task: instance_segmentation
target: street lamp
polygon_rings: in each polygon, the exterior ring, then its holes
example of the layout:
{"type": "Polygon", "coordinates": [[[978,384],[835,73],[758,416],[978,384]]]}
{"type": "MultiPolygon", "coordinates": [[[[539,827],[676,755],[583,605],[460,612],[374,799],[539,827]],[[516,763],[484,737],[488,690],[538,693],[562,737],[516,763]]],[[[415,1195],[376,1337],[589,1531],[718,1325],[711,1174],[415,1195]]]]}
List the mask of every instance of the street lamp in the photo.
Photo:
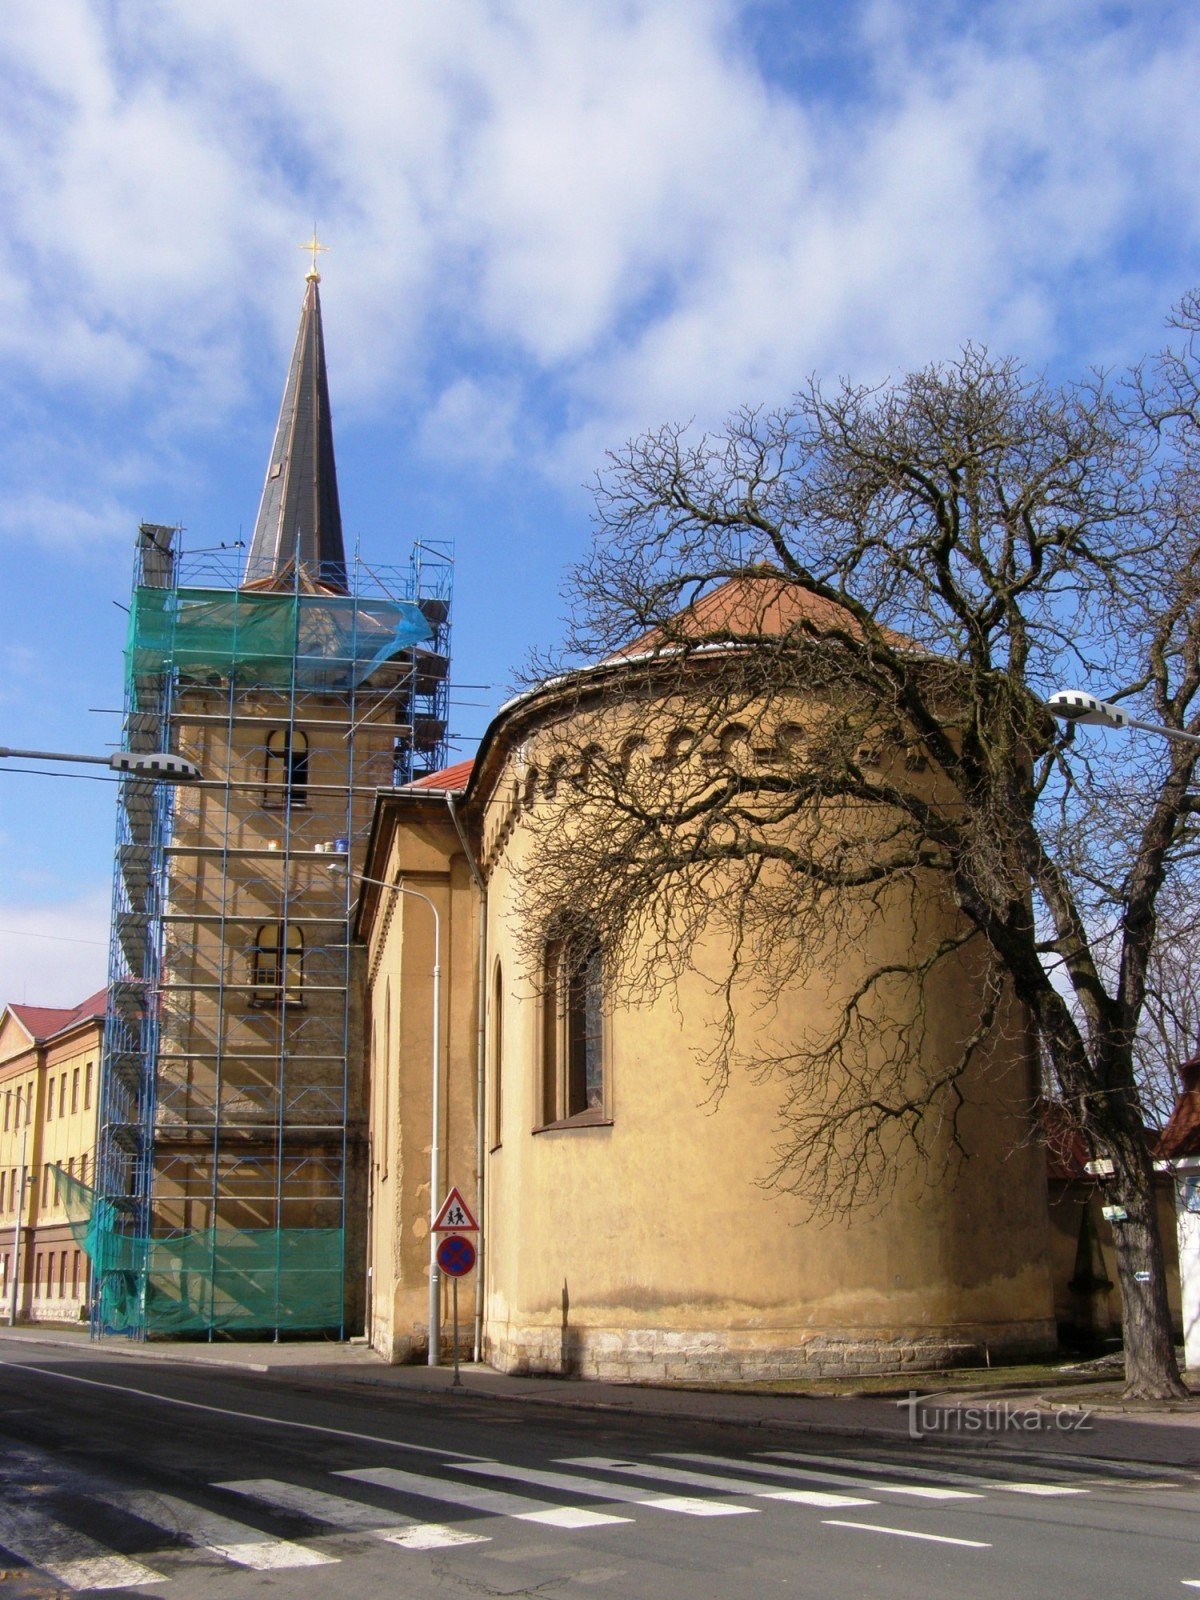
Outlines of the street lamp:
{"type": "Polygon", "coordinates": [[[1120,729],[1138,729],[1183,742],[1200,744],[1200,735],[1143,721],[1132,717],[1121,707],[1081,691],[1072,689],[1057,691],[1046,700],[1046,708],[1056,717],[1067,722],[1088,724],[1120,729]]]}
{"type": "MultiPolygon", "coordinates": [[[[355,881],[422,900],[433,915],[434,938],[432,1046],[432,1135],[430,1163],[429,1292],[428,1310],[429,1344],[427,1364],[432,1367],[440,1365],[440,1306],[436,1224],[440,1206],[441,1082],[440,1055],[440,917],[437,907],[429,896],[398,881],[394,883],[354,873],[355,881]]],[[[348,876],[348,866],[343,860],[331,862],[327,870],[336,876],[348,876]]]]}
{"type": "Polygon", "coordinates": [[[176,783],[194,783],[203,781],[203,773],[195,763],[170,752],[149,752],[117,751],[108,756],[103,756],[0,747],[0,758],[18,758],[104,765],[115,771],[126,775],[176,783]]]}

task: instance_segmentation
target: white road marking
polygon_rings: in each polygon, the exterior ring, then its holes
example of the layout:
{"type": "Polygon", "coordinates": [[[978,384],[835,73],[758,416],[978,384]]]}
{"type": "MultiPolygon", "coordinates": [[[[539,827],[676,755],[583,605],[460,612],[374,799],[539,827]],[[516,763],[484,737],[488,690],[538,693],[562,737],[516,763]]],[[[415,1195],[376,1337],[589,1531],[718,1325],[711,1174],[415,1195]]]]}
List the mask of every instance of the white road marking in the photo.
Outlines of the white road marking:
{"type": "MultiPolygon", "coordinates": [[[[747,1461],[739,1463],[728,1458],[700,1453],[663,1452],[664,1459],[691,1461],[703,1465],[727,1466],[738,1465],[747,1470],[806,1481],[822,1482],[873,1492],[877,1491],[939,1501],[983,1498],[978,1493],[967,1491],[923,1485],[898,1484],[885,1479],[859,1477],[828,1470],[801,1468],[747,1461]]],[[[772,1457],[792,1459],[790,1452],[771,1452],[772,1457]]]]}
{"type": "Polygon", "coordinates": [[[1085,1495],[1091,1492],[1086,1488],[1062,1485],[1051,1485],[1036,1483],[1020,1483],[1003,1480],[994,1480],[978,1479],[981,1486],[1005,1492],[1043,1497],[1057,1497],[1085,1495]]]}
{"type": "Polygon", "coordinates": [[[721,1491],[820,1507],[861,1506],[876,1504],[874,1500],[818,1491],[772,1487],[744,1478],[630,1462],[599,1456],[586,1456],[574,1458],[558,1458],[566,1465],[587,1467],[721,1491]]]}
{"type": "Polygon", "coordinates": [[[866,1531],[929,1542],[972,1548],[993,1548],[989,1543],[927,1533],[881,1525],[877,1525],[833,1519],[822,1519],[825,1525],[866,1531]]]}
{"type": "Polygon", "coordinates": [[[489,1541],[488,1535],[468,1533],[439,1524],[425,1523],[401,1513],[387,1511],[349,1498],[272,1479],[229,1480],[213,1485],[286,1510],[296,1512],[347,1531],[361,1532],[409,1549],[431,1549],[489,1541]]]}
{"type": "Polygon", "coordinates": [[[607,1500],[640,1505],[664,1511],[703,1517],[755,1514],[756,1508],[634,1489],[624,1484],[544,1470],[511,1466],[503,1463],[475,1460],[451,1464],[459,1470],[591,1496],[607,1500]]]}
{"type": "Polygon", "coordinates": [[[461,1459],[464,1452],[437,1447],[422,1446],[385,1437],[364,1434],[345,1429],[242,1411],[163,1395],[129,1386],[104,1382],[0,1357],[0,1365],[79,1385],[135,1396],[170,1406],[209,1413],[238,1420],[326,1435],[422,1454],[461,1459]]]}
{"type": "Polygon", "coordinates": [[[105,1590],[139,1586],[164,1581],[164,1575],[134,1560],[114,1552],[84,1534],[30,1506],[0,1505],[0,1545],[17,1558],[69,1588],[105,1590]]]}
{"type": "Polygon", "coordinates": [[[478,1485],[462,1484],[386,1467],[342,1470],[335,1475],[399,1490],[424,1498],[462,1506],[487,1513],[532,1522],[573,1529],[629,1522],[627,1517],[556,1505],[531,1498],[508,1494],[478,1485]]]}
{"type": "Polygon", "coordinates": [[[152,1525],[182,1538],[188,1543],[212,1551],[235,1564],[258,1570],[268,1570],[332,1564],[339,1559],[286,1540],[278,1539],[257,1529],[204,1509],[176,1496],[146,1491],[112,1491],[105,1498],[152,1525]]]}
{"type": "Polygon", "coordinates": [[[1196,1588],[1200,1589],[1200,1580],[1181,1580],[1182,1585],[1188,1587],[1196,1588]]]}
{"type": "Polygon", "coordinates": [[[873,1471],[883,1470],[894,1476],[923,1479],[932,1479],[945,1483],[970,1484],[977,1488],[1003,1489],[1011,1492],[1050,1497],[1088,1494],[1090,1489],[1064,1485],[1052,1485],[984,1478],[950,1471],[940,1471],[934,1468],[916,1468],[890,1463],[838,1456],[834,1458],[796,1451],[771,1451],[761,1453],[766,1457],[821,1464],[834,1459],[840,1464],[873,1471]]]}

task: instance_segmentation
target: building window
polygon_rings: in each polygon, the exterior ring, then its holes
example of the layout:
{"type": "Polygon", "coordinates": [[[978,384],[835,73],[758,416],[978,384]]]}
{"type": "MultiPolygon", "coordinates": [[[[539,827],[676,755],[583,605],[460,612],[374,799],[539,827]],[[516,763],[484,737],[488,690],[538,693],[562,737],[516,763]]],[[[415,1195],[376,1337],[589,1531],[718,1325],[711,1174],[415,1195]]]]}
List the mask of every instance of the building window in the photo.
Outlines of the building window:
{"type": "Polygon", "coordinates": [[[88,1156],[86,1152],[80,1156],[80,1165],[79,1180],[86,1187],[88,1178],[88,1156]]]}
{"type": "Polygon", "coordinates": [[[276,729],[267,735],[265,766],[265,804],[270,807],[305,806],[307,802],[307,788],[309,780],[309,745],[307,735],[300,730],[276,729]]]}
{"type": "Polygon", "coordinates": [[[75,1067],[72,1073],[71,1096],[71,1111],[74,1115],[79,1110],[79,1096],[80,1074],[79,1068],[75,1067]]]}
{"type": "Polygon", "coordinates": [[[84,1091],[84,1111],[91,1109],[93,1073],[93,1063],[89,1061],[86,1064],[85,1070],[84,1091]]]}
{"type": "Polygon", "coordinates": [[[491,1146],[496,1149],[502,1142],[502,1077],[503,1055],[503,980],[501,964],[497,961],[494,972],[492,1002],[491,1074],[492,1082],[492,1101],[491,1146]]]}
{"type": "Polygon", "coordinates": [[[606,1089],[603,966],[600,944],[593,935],[585,934],[547,944],[544,972],[543,1051],[543,1124],[548,1125],[575,1122],[582,1124],[608,1122],[606,1089]]]}
{"type": "Polygon", "coordinates": [[[303,978],[304,942],[302,930],[295,926],[274,923],[260,925],[252,952],[252,1006],[274,1007],[303,1003],[303,978]]]}
{"type": "Polygon", "coordinates": [[[66,1113],[68,1079],[68,1075],[65,1071],[60,1075],[59,1084],[58,1114],[61,1119],[66,1113]]]}
{"type": "Polygon", "coordinates": [[[47,1091],[45,1117],[46,1122],[53,1120],[55,1099],[54,1100],[55,1086],[53,1078],[47,1078],[47,1091]]]}

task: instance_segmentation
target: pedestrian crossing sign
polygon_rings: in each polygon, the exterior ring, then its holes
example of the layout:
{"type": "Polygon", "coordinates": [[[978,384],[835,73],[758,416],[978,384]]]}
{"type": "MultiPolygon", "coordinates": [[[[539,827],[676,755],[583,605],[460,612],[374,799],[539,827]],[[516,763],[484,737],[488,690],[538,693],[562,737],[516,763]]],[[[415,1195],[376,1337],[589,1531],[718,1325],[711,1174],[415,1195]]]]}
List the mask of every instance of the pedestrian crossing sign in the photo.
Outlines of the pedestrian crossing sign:
{"type": "Polygon", "coordinates": [[[478,1231],[478,1225],[457,1188],[453,1187],[443,1203],[433,1224],[433,1232],[452,1232],[457,1233],[478,1231]]]}

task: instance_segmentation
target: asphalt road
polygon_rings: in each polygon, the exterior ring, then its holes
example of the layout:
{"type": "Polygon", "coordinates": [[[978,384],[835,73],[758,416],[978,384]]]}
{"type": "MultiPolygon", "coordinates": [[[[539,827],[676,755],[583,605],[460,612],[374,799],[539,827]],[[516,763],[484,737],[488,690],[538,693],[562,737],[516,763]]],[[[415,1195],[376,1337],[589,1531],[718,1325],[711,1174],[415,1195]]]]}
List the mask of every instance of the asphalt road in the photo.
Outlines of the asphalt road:
{"type": "Polygon", "coordinates": [[[979,1595],[991,1600],[1140,1600],[1200,1590],[1200,1474],[1072,1460],[1051,1451],[854,1441],[772,1429],[543,1409],[463,1394],[321,1386],[202,1367],[135,1362],[24,1341],[0,1358],[0,1588],[4,1600],[42,1600],[77,1592],[193,1600],[237,1600],[271,1591],[292,1600],[445,1600],[492,1595],[585,1596],[609,1600],[711,1600],[774,1595],[926,1600],[979,1595]]]}

